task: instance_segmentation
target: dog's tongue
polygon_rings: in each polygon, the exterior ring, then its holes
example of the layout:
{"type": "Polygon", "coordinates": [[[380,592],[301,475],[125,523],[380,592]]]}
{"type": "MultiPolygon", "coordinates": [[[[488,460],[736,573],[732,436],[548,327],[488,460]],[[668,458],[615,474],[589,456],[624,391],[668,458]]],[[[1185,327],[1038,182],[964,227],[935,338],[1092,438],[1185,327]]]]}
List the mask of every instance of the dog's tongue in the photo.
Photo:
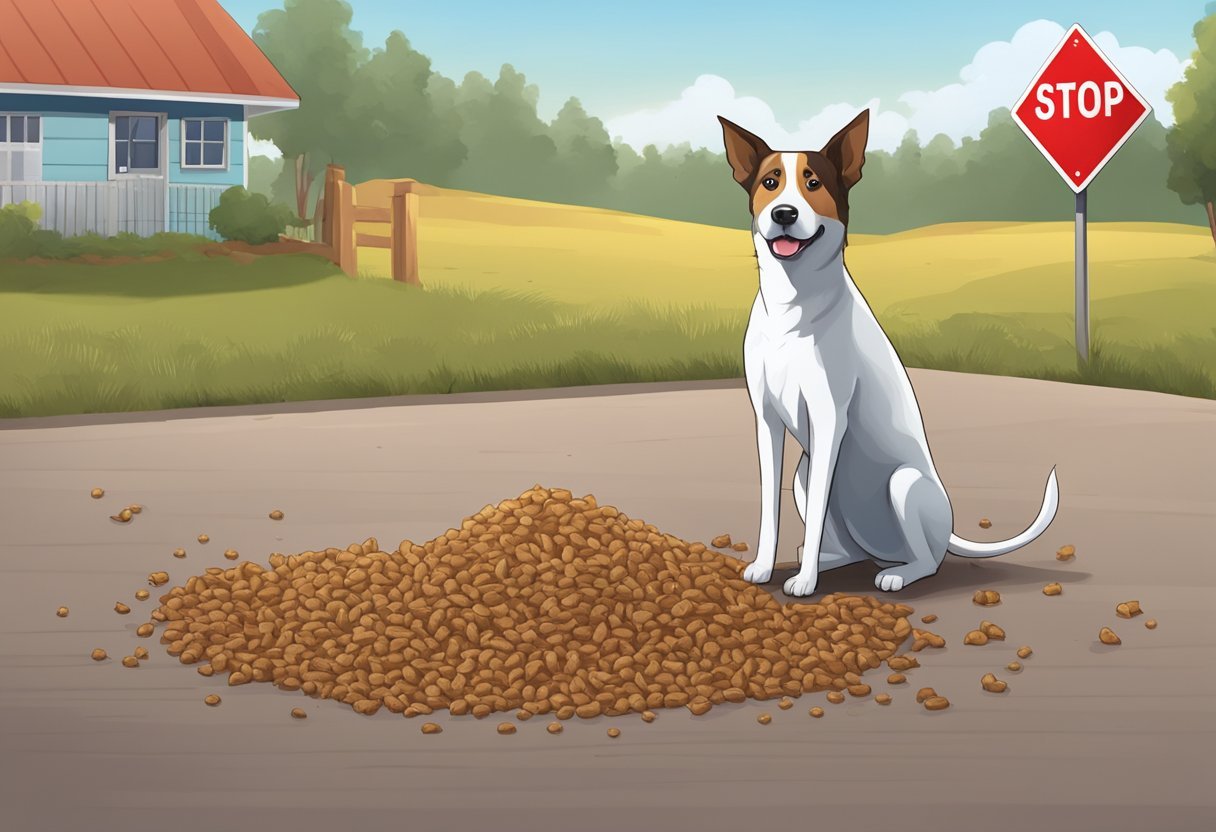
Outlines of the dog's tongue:
{"type": "Polygon", "coordinates": [[[781,237],[772,241],[772,250],[779,256],[786,257],[794,255],[799,250],[799,242],[789,237],[781,237]]]}

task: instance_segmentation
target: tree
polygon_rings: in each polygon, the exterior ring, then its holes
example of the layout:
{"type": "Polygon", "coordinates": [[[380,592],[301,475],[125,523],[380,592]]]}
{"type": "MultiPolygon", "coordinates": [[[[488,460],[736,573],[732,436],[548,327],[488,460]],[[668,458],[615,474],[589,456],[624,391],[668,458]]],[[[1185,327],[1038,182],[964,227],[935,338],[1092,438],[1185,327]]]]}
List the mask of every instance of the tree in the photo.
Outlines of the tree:
{"type": "Polygon", "coordinates": [[[563,175],[563,192],[560,196],[561,201],[602,198],[618,168],[616,154],[601,120],[588,115],[577,98],[572,97],[566,102],[549,127],[549,133],[558,151],[558,163],[563,175]]]}
{"type": "Polygon", "coordinates": [[[1197,48],[1182,80],[1167,91],[1167,98],[1173,106],[1176,123],[1166,136],[1167,150],[1171,165],[1167,181],[1168,187],[1177,193],[1183,203],[1189,205],[1202,204],[1205,208],[1211,233],[1216,243],[1216,117],[1216,14],[1210,14],[1195,26],[1194,32],[1197,48]]]}
{"type": "Polygon", "coordinates": [[[249,123],[255,137],[272,140],[294,167],[296,210],[300,217],[307,218],[309,213],[309,195],[314,178],[326,162],[345,157],[357,128],[344,117],[356,70],[366,59],[361,34],[350,29],[352,14],[351,6],[341,0],[285,0],[283,8],[261,13],[252,38],[301,97],[299,109],[262,115],[249,123]]]}

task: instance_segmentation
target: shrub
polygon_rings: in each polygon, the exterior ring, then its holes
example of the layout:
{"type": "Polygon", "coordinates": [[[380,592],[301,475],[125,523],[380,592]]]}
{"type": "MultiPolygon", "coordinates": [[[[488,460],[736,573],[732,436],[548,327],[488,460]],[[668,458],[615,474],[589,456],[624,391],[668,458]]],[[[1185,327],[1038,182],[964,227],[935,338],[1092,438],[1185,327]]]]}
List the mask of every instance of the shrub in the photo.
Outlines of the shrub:
{"type": "Polygon", "coordinates": [[[263,194],[250,192],[241,186],[235,186],[224,191],[217,206],[210,211],[209,226],[226,239],[258,244],[277,241],[288,225],[298,226],[302,224],[288,207],[277,203],[273,204],[263,194]]]}
{"type": "Polygon", "coordinates": [[[41,229],[38,224],[41,214],[41,206],[32,202],[22,202],[6,205],[0,209],[0,258],[15,258],[20,259],[36,256],[54,256],[61,247],[64,238],[56,232],[41,229]]]}

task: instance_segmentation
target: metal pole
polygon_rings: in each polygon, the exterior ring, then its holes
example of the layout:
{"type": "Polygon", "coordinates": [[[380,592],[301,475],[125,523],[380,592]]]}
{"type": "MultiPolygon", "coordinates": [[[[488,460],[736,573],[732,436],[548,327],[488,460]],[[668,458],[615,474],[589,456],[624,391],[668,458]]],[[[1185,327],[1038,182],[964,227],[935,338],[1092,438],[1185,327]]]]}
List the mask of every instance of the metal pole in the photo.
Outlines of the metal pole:
{"type": "Polygon", "coordinates": [[[1087,188],[1076,193],[1075,225],[1075,337],[1078,360],[1081,365],[1088,364],[1090,348],[1089,323],[1089,295],[1087,253],[1087,188]]]}

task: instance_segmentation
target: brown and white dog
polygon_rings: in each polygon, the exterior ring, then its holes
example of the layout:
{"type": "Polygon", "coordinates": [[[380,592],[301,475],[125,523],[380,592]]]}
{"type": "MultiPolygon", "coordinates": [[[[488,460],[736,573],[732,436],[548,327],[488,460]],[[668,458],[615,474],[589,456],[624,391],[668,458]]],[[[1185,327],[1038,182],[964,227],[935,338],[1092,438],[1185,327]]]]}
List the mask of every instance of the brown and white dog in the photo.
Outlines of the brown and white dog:
{"type": "Polygon", "coordinates": [[[881,566],[874,583],[881,590],[896,591],[937,571],[947,552],[976,559],[1004,554],[1028,544],[1045,531],[1057,511],[1059,495],[1053,467],[1038,516],[1026,530],[1005,542],[977,543],[954,536],[951,504],[933,463],[918,404],[901,360],[846,270],[843,257],[849,213],[849,192],[861,179],[870,117],[867,109],[817,151],[773,152],[762,139],[721,117],[728,160],[736,180],[749,194],[760,282],[744,341],[745,373],[757,424],[762,510],[756,558],[745,570],[746,579],[760,584],[770,580],[776,555],[784,439],[787,429],[804,448],[793,483],[795,504],[806,525],[799,572],[784,584],[786,594],[803,597],[814,592],[820,572],[869,559],[881,566]]]}

